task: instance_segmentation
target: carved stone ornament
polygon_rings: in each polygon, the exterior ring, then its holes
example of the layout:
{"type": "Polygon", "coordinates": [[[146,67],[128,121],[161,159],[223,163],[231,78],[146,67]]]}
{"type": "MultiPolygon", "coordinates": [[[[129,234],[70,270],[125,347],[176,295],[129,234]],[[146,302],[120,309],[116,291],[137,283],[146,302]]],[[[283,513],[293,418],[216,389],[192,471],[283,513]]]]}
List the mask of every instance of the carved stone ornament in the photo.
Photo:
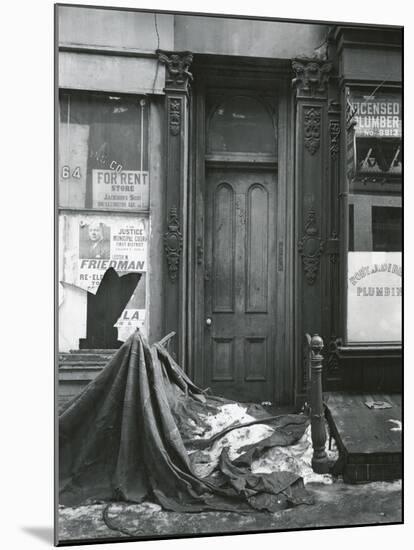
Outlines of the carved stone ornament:
{"type": "Polygon", "coordinates": [[[320,109],[312,107],[305,111],[304,120],[304,144],[312,156],[320,148],[321,117],[320,109]]]}
{"type": "Polygon", "coordinates": [[[339,239],[337,233],[333,231],[330,238],[328,239],[327,246],[327,252],[329,255],[330,262],[333,264],[336,264],[338,260],[339,252],[339,239]]]}
{"type": "Polygon", "coordinates": [[[333,336],[330,341],[328,346],[327,355],[327,372],[330,374],[336,374],[340,370],[340,366],[338,352],[338,346],[341,345],[341,339],[337,337],[333,336]]]}
{"type": "Polygon", "coordinates": [[[331,159],[336,160],[338,156],[339,150],[340,123],[339,121],[335,120],[330,120],[330,147],[331,159]]]}
{"type": "Polygon", "coordinates": [[[164,63],[167,69],[166,82],[165,88],[186,90],[189,81],[193,80],[193,75],[188,71],[193,59],[193,54],[188,51],[173,52],[161,50],[157,50],[156,52],[160,61],[164,63]]]}
{"type": "Polygon", "coordinates": [[[313,285],[315,283],[320,263],[320,257],[324,249],[324,243],[318,235],[318,230],[315,211],[311,208],[308,213],[307,220],[305,224],[305,234],[299,242],[298,245],[298,250],[302,257],[302,263],[306,279],[309,285],[313,285]]]}
{"type": "Polygon", "coordinates": [[[179,266],[182,247],[182,242],[183,238],[180,229],[180,225],[178,215],[177,207],[171,207],[169,211],[167,222],[167,230],[164,235],[164,248],[166,255],[167,264],[169,277],[171,281],[175,281],[178,276],[179,266]]]}
{"type": "Polygon", "coordinates": [[[174,98],[170,98],[168,104],[168,111],[169,125],[170,133],[175,136],[180,133],[181,125],[181,99],[174,98]]]}
{"type": "Polygon", "coordinates": [[[311,353],[311,348],[310,346],[311,342],[311,338],[309,334],[305,334],[305,340],[303,344],[302,370],[302,391],[306,391],[308,387],[310,380],[310,375],[311,353]]]}
{"type": "Polygon", "coordinates": [[[313,97],[324,96],[326,92],[329,73],[332,67],[332,63],[317,59],[302,58],[304,59],[297,59],[292,62],[292,67],[296,75],[291,84],[296,87],[298,96],[309,97],[313,97]]]}

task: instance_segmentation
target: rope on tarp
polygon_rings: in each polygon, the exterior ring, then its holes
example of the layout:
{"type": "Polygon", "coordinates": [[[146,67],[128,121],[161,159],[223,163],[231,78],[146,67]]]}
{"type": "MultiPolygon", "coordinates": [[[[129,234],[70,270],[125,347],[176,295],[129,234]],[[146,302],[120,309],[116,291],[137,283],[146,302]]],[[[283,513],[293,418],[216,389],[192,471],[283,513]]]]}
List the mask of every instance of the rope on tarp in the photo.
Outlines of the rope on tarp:
{"type": "MultiPolygon", "coordinates": [[[[138,529],[131,531],[123,527],[118,526],[114,523],[112,521],[109,516],[110,508],[115,503],[109,502],[105,507],[102,514],[102,518],[105,524],[109,529],[113,530],[130,537],[136,537],[137,535],[141,535],[145,534],[142,529],[138,529]]],[[[116,503],[117,507],[121,503],[116,503]]]]}
{"type": "MultiPolygon", "coordinates": [[[[217,440],[221,438],[228,433],[234,430],[247,427],[258,424],[265,424],[273,422],[281,418],[285,418],[285,415],[278,415],[276,416],[271,416],[253,420],[243,423],[238,423],[231,425],[214,435],[208,439],[196,439],[192,441],[196,449],[201,449],[205,448],[209,446],[217,440]]],[[[277,427],[273,427],[276,431],[280,428],[277,427]]],[[[290,423],[283,426],[284,428],[290,424],[290,423]]]]}
{"type": "Polygon", "coordinates": [[[158,344],[164,346],[165,348],[165,345],[176,333],[173,331],[169,333],[158,342],[158,344]]]}

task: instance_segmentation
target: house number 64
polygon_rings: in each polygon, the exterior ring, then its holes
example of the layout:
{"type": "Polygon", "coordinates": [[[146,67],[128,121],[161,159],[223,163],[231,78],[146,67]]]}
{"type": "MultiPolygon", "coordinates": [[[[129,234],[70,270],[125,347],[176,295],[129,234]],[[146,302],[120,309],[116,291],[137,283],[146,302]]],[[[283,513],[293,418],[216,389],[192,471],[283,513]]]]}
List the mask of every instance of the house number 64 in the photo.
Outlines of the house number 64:
{"type": "Polygon", "coordinates": [[[62,179],[67,179],[71,177],[72,176],[73,178],[80,179],[81,177],[81,171],[79,166],[75,167],[73,171],[71,173],[71,168],[66,165],[62,167],[61,175],[62,179]]]}

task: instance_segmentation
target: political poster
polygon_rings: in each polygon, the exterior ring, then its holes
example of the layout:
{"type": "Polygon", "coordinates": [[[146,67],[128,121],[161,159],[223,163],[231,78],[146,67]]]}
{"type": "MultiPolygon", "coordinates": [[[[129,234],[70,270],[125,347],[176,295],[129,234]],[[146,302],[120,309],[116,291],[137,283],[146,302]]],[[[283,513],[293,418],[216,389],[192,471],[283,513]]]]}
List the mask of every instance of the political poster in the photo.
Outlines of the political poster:
{"type": "Polygon", "coordinates": [[[102,214],[80,214],[63,214],[62,249],[62,267],[61,280],[95,294],[102,278],[107,269],[112,268],[120,275],[133,272],[147,272],[147,264],[148,219],[142,217],[102,214]]]}
{"type": "Polygon", "coordinates": [[[121,315],[114,326],[118,328],[118,340],[125,341],[137,328],[145,334],[146,334],[146,283],[146,274],[143,272],[141,279],[121,315]]]}
{"type": "Polygon", "coordinates": [[[149,175],[147,171],[118,170],[114,169],[109,170],[95,169],[92,172],[93,204],[93,208],[130,209],[149,209],[149,175]]]}
{"type": "Polygon", "coordinates": [[[348,342],[401,342],[402,295],[402,275],[401,252],[348,252],[348,342]]]}

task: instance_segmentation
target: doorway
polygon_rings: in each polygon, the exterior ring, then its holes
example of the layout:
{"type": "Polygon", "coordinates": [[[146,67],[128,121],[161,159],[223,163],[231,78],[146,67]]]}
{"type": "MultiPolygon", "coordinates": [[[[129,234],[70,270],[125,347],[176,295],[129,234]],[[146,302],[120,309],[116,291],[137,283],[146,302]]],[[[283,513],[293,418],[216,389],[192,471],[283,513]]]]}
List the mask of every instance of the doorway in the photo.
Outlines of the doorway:
{"type": "Polygon", "coordinates": [[[245,402],[270,401],[281,405],[293,402],[294,366],[290,360],[292,333],[292,276],[291,231],[292,216],[287,215],[286,169],[287,161],[287,131],[288,115],[285,99],[272,92],[250,89],[207,89],[204,96],[202,112],[204,123],[202,175],[196,202],[195,217],[195,331],[196,346],[194,376],[198,384],[209,388],[214,394],[245,402]],[[282,168],[278,158],[282,152],[284,162],[282,168]]]}

